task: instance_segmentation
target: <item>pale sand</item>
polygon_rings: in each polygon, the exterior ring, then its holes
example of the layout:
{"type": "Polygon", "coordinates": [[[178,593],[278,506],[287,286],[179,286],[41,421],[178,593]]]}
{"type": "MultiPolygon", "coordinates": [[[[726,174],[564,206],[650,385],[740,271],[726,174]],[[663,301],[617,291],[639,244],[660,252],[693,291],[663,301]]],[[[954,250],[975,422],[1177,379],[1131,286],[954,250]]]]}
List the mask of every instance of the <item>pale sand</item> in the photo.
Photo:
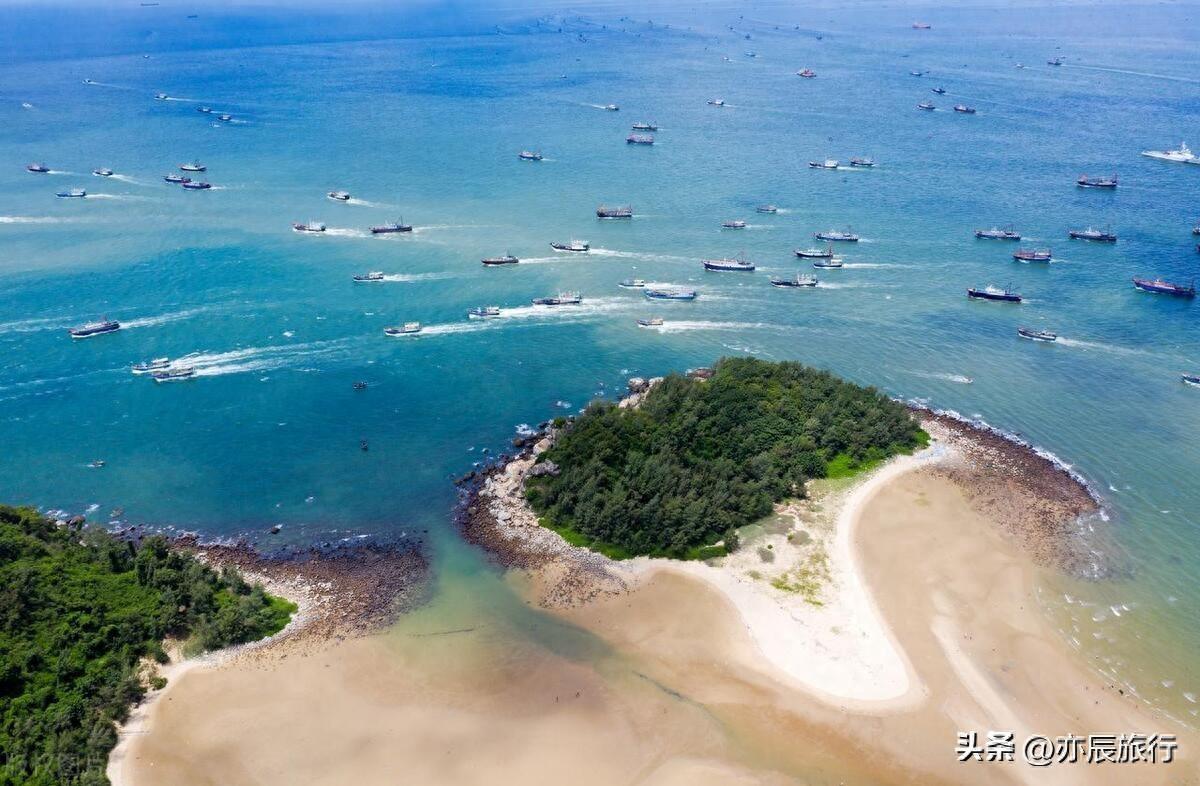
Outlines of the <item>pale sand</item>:
{"type": "Polygon", "coordinates": [[[954,483],[901,460],[851,493],[829,536],[830,573],[838,589],[825,595],[845,611],[857,634],[822,631],[821,610],[801,624],[796,609],[770,610],[734,580],[697,581],[695,569],[646,571],[632,590],[552,613],[599,636],[612,652],[560,655],[484,615],[463,634],[418,638],[409,619],[392,632],[278,660],[240,660],[214,668],[196,668],[176,680],[146,718],[147,733],[131,739],[124,775],[126,784],[584,784],[967,783],[1162,784],[1200,782],[1194,737],[1105,686],[1076,660],[1037,608],[1038,569],[977,512],[954,483]],[[1034,771],[1024,766],[955,762],[955,731],[992,729],[1048,734],[1169,731],[1180,734],[1181,761],[1169,766],[1115,766],[1034,771]],[[804,624],[829,647],[849,653],[842,662],[796,633],[770,629],[804,624]],[[889,653],[886,657],[855,649],[858,637],[871,637],[889,653]],[[855,701],[832,705],[831,697],[849,692],[855,701]],[[825,677],[804,675],[806,662],[825,677]]]}

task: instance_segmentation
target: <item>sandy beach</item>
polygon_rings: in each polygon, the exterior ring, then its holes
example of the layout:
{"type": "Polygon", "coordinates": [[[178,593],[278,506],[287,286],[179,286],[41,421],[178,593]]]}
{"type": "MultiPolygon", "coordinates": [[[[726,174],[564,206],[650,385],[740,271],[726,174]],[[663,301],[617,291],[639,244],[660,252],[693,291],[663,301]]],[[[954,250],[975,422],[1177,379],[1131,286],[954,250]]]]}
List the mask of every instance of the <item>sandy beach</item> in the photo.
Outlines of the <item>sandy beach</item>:
{"type": "Polygon", "coordinates": [[[1065,472],[994,452],[1009,450],[934,421],[932,448],[891,462],[852,483],[817,485],[810,499],[785,506],[732,556],[707,564],[642,559],[618,564],[566,544],[532,520],[518,493],[529,456],[498,469],[483,483],[467,525],[511,566],[504,579],[529,603],[530,628],[516,628],[475,598],[442,599],[406,615],[390,631],[326,646],[193,668],[178,677],[143,717],[126,753],[122,784],[413,783],[760,783],[1177,784],[1198,778],[1193,733],[1101,680],[1065,643],[1038,606],[1044,572],[1061,569],[1060,550],[1037,544],[1060,533],[1034,525],[1091,504],[1065,472]],[[1176,734],[1179,746],[1172,764],[1059,764],[1037,769],[1021,762],[1019,745],[1029,736],[1104,733],[1176,734]],[[957,761],[958,732],[1012,731],[1018,743],[1017,762],[957,761]],[[1036,493],[1042,501],[1034,518],[1012,515],[1011,501],[1036,493]]]}

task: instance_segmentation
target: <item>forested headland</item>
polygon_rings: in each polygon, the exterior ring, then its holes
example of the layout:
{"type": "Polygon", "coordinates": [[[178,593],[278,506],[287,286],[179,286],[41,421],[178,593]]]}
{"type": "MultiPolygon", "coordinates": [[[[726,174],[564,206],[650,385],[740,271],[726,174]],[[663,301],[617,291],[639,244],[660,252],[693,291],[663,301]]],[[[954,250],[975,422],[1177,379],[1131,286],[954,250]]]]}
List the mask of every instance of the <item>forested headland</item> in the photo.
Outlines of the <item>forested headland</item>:
{"type": "Polygon", "coordinates": [[[167,661],[161,642],[168,638],[180,641],[187,652],[199,652],[262,638],[283,629],[297,607],[247,584],[235,570],[214,571],[190,555],[170,548],[164,537],[152,536],[135,543],[77,523],[67,525],[49,519],[33,509],[0,507],[0,786],[91,786],[109,783],[104,773],[108,755],[117,740],[116,727],[147,688],[141,666],[146,660],[167,661]]]}
{"type": "Polygon", "coordinates": [[[577,419],[563,426],[552,447],[539,457],[539,463],[551,462],[555,472],[535,473],[526,482],[526,497],[543,522],[572,542],[618,557],[652,555],[685,558],[716,556],[736,546],[736,529],[771,514],[775,502],[803,495],[806,480],[853,472],[927,444],[928,438],[906,407],[874,389],[844,381],[829,373],[792,362],[774,363],[751,358],[721,359],[707,380],[672,374],[651,388],[637,407],[620,407],[611,402],[595,401],[577,419]]]}

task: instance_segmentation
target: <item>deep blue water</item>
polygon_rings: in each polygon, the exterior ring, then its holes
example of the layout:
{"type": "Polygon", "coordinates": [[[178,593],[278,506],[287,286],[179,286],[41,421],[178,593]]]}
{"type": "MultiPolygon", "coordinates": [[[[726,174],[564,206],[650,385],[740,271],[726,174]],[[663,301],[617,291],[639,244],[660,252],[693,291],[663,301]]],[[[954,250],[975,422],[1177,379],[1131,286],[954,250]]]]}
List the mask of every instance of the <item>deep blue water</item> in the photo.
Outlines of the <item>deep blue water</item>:
{"type": "Polygon", "coordinates": [[[1200,168],[1145,159],[1139,150],[1174,147],[1200,126],[1200,35],[1195,6],[920,9],[801,9],[769,5],[672,11],[594,5],[560,13],[511,7],[501,15],[462,6],[407,18],[367,8],[340,13],[181,7],[92,11],[93,31],[65,10],[0,8],[0,440],[0,499],[143,523],[257,537],[275,523],[292,543],[433,529],[448,550],[453,477],[507,444],[517,423],[536,423],[622,389],[625,378],[708,364],[723,353],[797,359],[1018,432],[1070,462],[1104,497],[1110,517],[1095,541],[1115,553],[1120,575],[1096,583],[1048,578],[1043,596],[1067,635],[1133,688],[1179,713],[1195,713],[1200,587],[1190,570],[1199,555],[1200,392],[1179,383],[1179,371],[1200,369],[1197,305],[1134,292],[1134,274],[1191,281],[1200,261],[1190,229],[1200,217],[1200,168]],[[814,291],[773,290],[766,279],[802,269],[790,250],[811,244],[811,232],[850,225],[864,237],[814,291]],[[1012,263],[1013,244],[973,240],[972,229],[1010,223],[1056,255],[1049,267],[1012,263]],[[129,374],[129,363],[161,355],[190,358],[200,378],[165,386],[129,374]],[[630,276],[697,287],[696,303],[655,304],[615,284],[630,276]],[[193,194],[163,183],[162,175],[197,157],[218,189],[193,194]],[[754,274],[704,273],[698,259],[742,252],[760,265],[754,274]],[[967,302],[964,289],[991,283],[1021,290],[1022,306],[967,302]],[[72,342],[65,328],[104,315],[123,321],[120,334],[72,342]],[[873,155],[874,171],[810,171],[808,160],[873,155]],[[1066,230],[1091,224],[1119,232],[1115,247],[1067,241],[1066,230]],[[530,297],[579,289],[584,305],[552,311],[528,307],[530,297]],[[372,238],[365,228],[401,215],[418,228],[412,236],[372,238]],[[1115,194],[1075,189],[1082,172],[1121,175],[1115,194]],[[600,202],[634,204],[633,222],[598,222],[592,212],[600,202]],[[1049,347],[1017,339],[1017,325],[1049,327],[1065,338],[1049,347]],[[631,122],[660,124],[653,148],[625,145],[631,122]],[[414,319],[427,326],[419,338],[386,339],[381,328],[414,319]],[[468,322],[465,309],[489,303],[507,309],[498,321],[468,322]],[[550,240],[589,239],[590,255],[553,254],[550,240]],[[511,251],[524,264],[485,270],[478,259],[511,251]],[[325,236],[294,234],[291,222],[325,221],[325,236]],[[351,274],[382,269],[392,281],[354,285],[351,274]],[[55,190],[84,185],[87,200],[56,200],[55,190]],[[662,330],[638,329],[635,317],[665,317],[662,330]],[[234,115],[232,124],[195,111],[200,104],[234,115]],[[979,108],[973,117],[945,111],[960,100],[979,108]],[[325,198],[331,188],[353,192],[351,205],[325,198]],[[28,162],[45,160],[55,174],[27,174],[28,162]],[[517,161],[522,148],[542,150],[544,162],[517,161]],[[726,218],[746,218],[746,231],[721,231],[726,218]],[[774,217],[753,212],[762,201],[781,206],[774,217]],[[110,166],[121,178],[92,177],[95,166],[110,166]],[[934,23],[933,31],[912,31],[914,17],[934,23]]]}

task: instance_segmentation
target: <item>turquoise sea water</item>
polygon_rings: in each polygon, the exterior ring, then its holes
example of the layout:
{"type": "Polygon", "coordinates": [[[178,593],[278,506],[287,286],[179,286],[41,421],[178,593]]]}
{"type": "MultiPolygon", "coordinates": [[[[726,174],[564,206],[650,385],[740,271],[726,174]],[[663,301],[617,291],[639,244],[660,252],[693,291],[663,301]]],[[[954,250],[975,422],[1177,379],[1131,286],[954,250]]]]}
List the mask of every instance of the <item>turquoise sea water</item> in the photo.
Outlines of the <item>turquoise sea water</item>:
{"type": "Polygon", "coordinates": [[[282,523],[279,541],[299,544],[432,530],[445,585],[481,570],[452,536],[453,477],[506,446],[517,424],[538,422],[623,390],[624,379],[706,364],[726,353],[799,360],[1017,432],[1072,464],[1104,498],[1108,516],[1092,537],[1113,568],[1099,580],[1050,580],[1041,594],[1066,635],[1120,681],[1194,724],[1200,687],[1200,587],[1192,571],[1200,552],[1200,391],[1181,385],[1178,372],[1200,370],[1199,305],[1134,292],[1134,274],[1191,281],[1200,261],[1190,229],[1200,217],[1200,168],[1139,157],[1142,149],[1174,147],[1200,126],[1200,29],[1197,6],[803,10],[767,5],[650,12],[604,4],[550,17],[545,9],[429,11],[418,22],[383,11],[311,12],[158,7],[93,13],[90,32],[71,11],[1,9],[0,69],[0,499],[126,521],[253,538],[282,523]],[[774,290],[768,276],[808,272],[791,253],[816,231],[850,225],[864,237],[814,291],[774,290]],[[1010,223],[1056,256],[1049,267],[1012,263],[1013,244],[973,240],[972,229],[1010,223]],[[129,374],[128,364],[160,355],[191,358],[200,378],[166,386],[129,374]],[[628,276],[697,287],[695,303],[653,303],[616,283],[628,276]],[[200,158],[217,189],[191,194],[161,181],[178,164],[200,158]],[[760,266],[754,274],[704,273],[698,259],[742,252],[760,266]],[[992,283],[1022,291],[1020,306],[968,302],[963,290],[992,283]],[[86,341],[71,341],[65,329],[106,314],[127,329],[86,341]],[[807,161],[861,155],[880,162],[872,171],[810,171],[807,161]],[[1114,247],[1066,240],[1067,229],[1111,225],[1121,238],[1114,247]],[[530,297],[580,290],[582,307],[532,309],[530,297]],[[1082,172],[1121,175],[1115,194],[1074,188],[1082,172]],[[402,216],[418,228],[411,236],[370,237],[366,227],[402,216]],[[1016,338],[1017,325],[1052,328],[1065,338],[1048,347],[1016,338]],[[624,144],[633,121],[661,125],[653,148],[624,144]],[[599,203],[635,205],[631,222],[596,221],[599,203]],[[427,327],[418,338],[387,339],[382,327],[416,319],[427,327]],[[592,242],[589,255],[554,254],[547,244],[576,237],[592,242]],[[466,308],[490,303],[506,309],[498,320],[467,321],[466,308]],[[516,267],[484,269],[479,258],[509,252],[525,260],[516,267]],[[326,222],[323,237],[293,233],[292,221],[326,222]],[[352,273],[387,272],[385,283],[352,284],[352,273]],[[55,191],[86,186],[88,200],[57,200],[55,191]],[[635,317],[665,317],[663,329],[638,329],[635,317]],[[234,116],[232,124],[195,111],[202,104],[234,116]],[[978,107],[974,117],[946,111],[958,101],[978,107]],[[543,151],[544,162],[517,161],[523,148],[543,151]],[[333,188],[352,192],[349,205],[325,198],[333,188]],[[47,162],[51,175],[25,173],[29,161],[47,162]],[[731,217],[750,222],[742,232],[719,229],[731,217]],[[753,212],[764,201],[780,206],[777,216],[753,212]]]}

